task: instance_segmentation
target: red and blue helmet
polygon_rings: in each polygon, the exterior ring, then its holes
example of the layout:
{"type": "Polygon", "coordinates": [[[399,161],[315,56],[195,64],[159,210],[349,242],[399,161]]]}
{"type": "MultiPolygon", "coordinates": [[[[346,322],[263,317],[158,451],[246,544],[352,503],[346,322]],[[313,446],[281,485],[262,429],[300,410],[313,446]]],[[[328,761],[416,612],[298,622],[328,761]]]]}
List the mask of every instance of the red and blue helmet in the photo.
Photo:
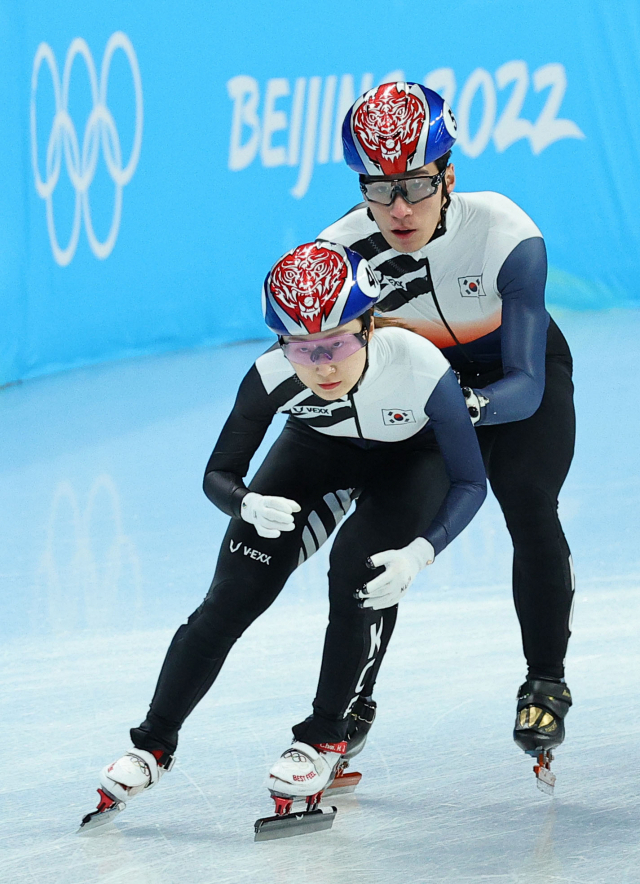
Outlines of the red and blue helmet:
{"type": "Polygon", "coordinates": [[[448,104],[434,91],[417,83],[393,82],[374,87],[357,100],[346,115],[342,130],[344,156],[349,168],[366,176],[390,176],[416,170],[432,162],[447,153],[455,143],[457,130],[455,118],[448,104]]]}
{"type": "Polygon", "coordinates": [[[367,261],[349,248],[331,242],[319,241],[301,245],[288,252],[274,264],[264,280],[262,302],[265,321],[268,327],[278,335],[306,335],[333,329],[358,317],[373,307],[380,295],[380,285],[367,261]]]}

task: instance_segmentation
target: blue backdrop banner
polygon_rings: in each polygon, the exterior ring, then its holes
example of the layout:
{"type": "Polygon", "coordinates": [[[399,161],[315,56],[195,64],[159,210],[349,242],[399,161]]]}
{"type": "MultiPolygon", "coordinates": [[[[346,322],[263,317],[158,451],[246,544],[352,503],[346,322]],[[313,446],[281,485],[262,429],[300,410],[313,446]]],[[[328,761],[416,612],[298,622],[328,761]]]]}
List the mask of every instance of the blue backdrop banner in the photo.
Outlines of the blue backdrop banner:
{"type": "Polygon", "coordinates": [[[574,309],[640,306],[640,293],[635,287],[640,240],[636,211],[640,202],[638,84],[640,80],[640,4],[635,0],[566,0],[561,4],[543,0],[451,0],[446,7],[392,0],[353,4],[328,0],[320,6],[284,0],[272,5],[252,0],[234,5],[195,0],[113,0],[91,3],[0,0],[0,25],[4,36],[0,70],[2,185],[0,200],[2,326],[0,330],[0,384],[72,366],[135,354],[266,335],[260,312],[260,286],[267,269],[284,250],[309,239],[360,200],[356,175],[343,164],[340,137],[341,118],[356,96],[374,84],[395,79],[415,80],[439,91],[453,107],[460,129],[454,154],[459,190],[496,190],[510,196],[531,215],[546,237],[550,260],[549,303],[574,309]]]}

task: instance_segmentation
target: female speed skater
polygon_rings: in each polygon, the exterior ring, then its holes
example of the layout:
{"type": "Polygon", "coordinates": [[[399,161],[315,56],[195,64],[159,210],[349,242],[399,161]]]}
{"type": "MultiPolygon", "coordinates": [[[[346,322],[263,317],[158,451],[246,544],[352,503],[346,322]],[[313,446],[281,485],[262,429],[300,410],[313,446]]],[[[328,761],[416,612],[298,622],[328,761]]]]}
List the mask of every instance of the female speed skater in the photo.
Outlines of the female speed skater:
{"type": "Polygon", "coordinates": [[[214,682],[232,646],[257,617],[271,605],[298,564],[302,537],[315,503],[341,488],[360,489],[354,514],[343,522],[332,546],[328,578],[330,611],[317,690],[310,717],[293,727],[294,742],[270,768],[269,783],[278,821],[300,819],[289,812],[294,798],[307,798],[307,814],[317,813],[316,804],[348,753],[350,714],[361,700],[365,684],[372,688],[395,624],[398,604],[419,571],[439,554],[473,518],[486,494],[485,474],[480,450],[461,389],[446,359],[429,341],[401,328],[374,329],[372,309],[381,291],[366,259],[335,243],[300,245],[280,259],[267,275],[262,293],[265,321],[279,341],[257,359],[241,383],[235,404],[205,469],[204,490],[209,499],[232,518],[221,547],[212,584],[202,604],[177,631],[169,647],[146,719],[130,732],[134,748],[101,771],[98,809],[83,819],[84,828],[105,822],[134,796],[151,787],[171,768],[181,725],[214,682]],[[276,412],[289,415],[287,424],[247,488],[244,482],[252,458],[276,412]]]}
{"type": "Polygon", "coordinates": [[[375,308],[389,321],[422,335],[438,347],[458,374],[476,430],[491,487],[502,509],[513,544],[513,594],[529,671],[518,692],[514,740],[531,755],[547,754],[564,739],[564,719],[572,700],[563,676],[574,593],[573,563],[557,513],[558,497],[573,456],[575,433],[571,355],[565,338],[545,308],[546,254],[543,236],[525,212],[505,196],[493,192],[455,193],[455,167],[449,162],[457,127],[451,108],[437,93],[416,83],[395,82],[375,87],[355,101],[343,123],[344,157],[350,168],[357,172],[364,201],[323,231],[318,238],[342,243],[367,259],[381,281],[381,297],[375,308]]]}

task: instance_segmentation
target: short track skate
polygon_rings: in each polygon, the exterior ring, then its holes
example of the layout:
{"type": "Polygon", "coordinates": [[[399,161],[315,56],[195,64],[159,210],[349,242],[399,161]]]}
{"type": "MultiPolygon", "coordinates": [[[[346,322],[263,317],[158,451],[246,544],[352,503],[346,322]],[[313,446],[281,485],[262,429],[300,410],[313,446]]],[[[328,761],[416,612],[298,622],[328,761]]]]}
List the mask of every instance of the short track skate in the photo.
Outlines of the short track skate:
{"type": "Polygon", "coordinates": [[[84,816],[77,832],[85,832],[111,822],[125,808],[127,803],[138,794],[153,787],[165,773],[172,769],[175,759],[165,752],[158,750],[151,752],[134,747],[115,762],[103,768],[100,774],[100,784],[98,788],[99,802],[96,810],[84,816]]]}
{"type": "Polygon", "coordinates": [[[326,810],[319,806],[323,794],[334,778],[338,769],[343,762],[347,746],[346,741],[311,745],[295,740],[270,769],[268,783],[269,792],[275,803],[275,816],[258,819],[255,824],[255,841],[270,840],[330,829],[337,813],[335,806],[326,810]],[[305,800],[307,809],[299,812],[293,812],[294,800],[305,800]]]}
{"type": "Polygon", "coordinates": [[[565,733],[564,726],[564,719],[572,703],[570,691],[565,682],[554,682],[541,679],[529,679],[519,688],[516,722],[514,730],[514,740],[526,753],[537,760],[533,767],[538,788],[547,795],[553,796],[556,779],[550,768],[554,756],[552,751],[563,742],[565,733]]]}

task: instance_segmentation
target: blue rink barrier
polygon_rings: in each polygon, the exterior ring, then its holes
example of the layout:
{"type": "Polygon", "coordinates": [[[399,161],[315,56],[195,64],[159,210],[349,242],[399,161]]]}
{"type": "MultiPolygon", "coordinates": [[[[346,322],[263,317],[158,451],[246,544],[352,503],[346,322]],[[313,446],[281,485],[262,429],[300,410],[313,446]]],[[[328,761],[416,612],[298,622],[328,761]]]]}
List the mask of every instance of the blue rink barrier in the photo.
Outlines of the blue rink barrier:
{"type": "Polygon", "coordinates": [[[640,305],[635,268],[640,251],[637,96],[640,73],[640,7],[635,0],[511,4],[503,0],[480,4],[453,0],[445,10],[398,0],[347,5],[330,0],[318,8],[283,0],[273,7],[250,0],[235,8],[194,0],[189,3],[114,0],[100,4],[3,2],[0,10],[5,49],[0,60],[2,188],[0,194],[1,261],[0,385],[64,368],[130,355],[264,336],[258,296],[265,271],[284,250],[310,238],[359,200],[356,176],[341,161],[340,126],[345,111],[359,93],[386,79],[414,79],[440,91],[454,108],[460,129],[455,155],[459,190],[495,190],[506,193],[530,213],[545,235],[550,256],[549,301],[559,307],[590,309],[640,305]]]}

